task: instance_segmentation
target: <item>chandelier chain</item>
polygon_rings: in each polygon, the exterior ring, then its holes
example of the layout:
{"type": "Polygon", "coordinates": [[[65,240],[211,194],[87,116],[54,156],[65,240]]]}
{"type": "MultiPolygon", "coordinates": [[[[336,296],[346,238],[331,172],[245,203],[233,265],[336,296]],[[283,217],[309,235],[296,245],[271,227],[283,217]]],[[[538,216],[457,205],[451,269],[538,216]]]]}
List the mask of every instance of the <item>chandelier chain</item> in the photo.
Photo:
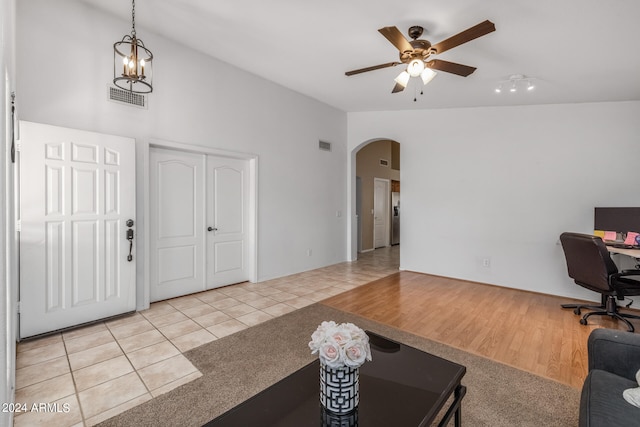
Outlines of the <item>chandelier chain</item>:
{"type": "Polygon", "coordinates": [[[135,0],[132,0],[132,36],[136,37],[135,36],[136,34],[135,25],[135,0]]]}

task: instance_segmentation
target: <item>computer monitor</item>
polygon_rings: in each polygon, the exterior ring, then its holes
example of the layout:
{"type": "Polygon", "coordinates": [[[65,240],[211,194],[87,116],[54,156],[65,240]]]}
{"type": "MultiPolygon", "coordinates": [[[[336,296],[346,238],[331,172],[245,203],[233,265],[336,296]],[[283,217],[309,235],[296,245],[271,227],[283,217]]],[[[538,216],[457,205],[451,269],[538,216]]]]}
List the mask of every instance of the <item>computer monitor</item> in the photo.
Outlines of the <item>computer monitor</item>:
{"type": "Polygon", "coordinates": [[[640,207],[595,207],[594,216],[594,230],[611,231],[622,233],[626,233],[630,231],[640,232],[640,207]]]}

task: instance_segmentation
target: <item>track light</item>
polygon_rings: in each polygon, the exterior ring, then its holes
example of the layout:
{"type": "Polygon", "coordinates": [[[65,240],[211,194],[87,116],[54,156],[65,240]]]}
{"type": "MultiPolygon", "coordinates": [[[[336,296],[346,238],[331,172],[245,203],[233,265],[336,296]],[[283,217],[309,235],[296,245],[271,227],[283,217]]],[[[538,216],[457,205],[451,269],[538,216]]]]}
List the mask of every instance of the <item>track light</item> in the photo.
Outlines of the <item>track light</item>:
{"type": "Polygon", "coordinates": [[[528,92],[534,91],[535,87],[532,81],[536,78],[526,76],[521,74],[514,74],[505,79],[498,82],[498,86],[494,89],[495,93],[501,94],[505,85],[506,86],[509,87],[509,93],[517,93],[519,88],[525,87],[528,92]]]}

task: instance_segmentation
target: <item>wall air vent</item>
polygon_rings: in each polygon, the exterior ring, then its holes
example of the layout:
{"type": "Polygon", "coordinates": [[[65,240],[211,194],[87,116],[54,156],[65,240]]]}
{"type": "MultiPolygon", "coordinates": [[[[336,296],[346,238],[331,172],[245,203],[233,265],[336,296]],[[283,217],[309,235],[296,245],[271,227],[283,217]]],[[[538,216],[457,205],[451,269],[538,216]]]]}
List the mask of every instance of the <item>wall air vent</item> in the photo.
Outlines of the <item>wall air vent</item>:
{"type": "Polygon", "coordinates": [[[380,159],[379,164],[381,166],[385,167],[389,167],[389,161],[386,159],[380,159]]]}
{"type": "Polygon", "coordinates": [[[319,149],[325,151],[331,151],[331,143],[329,142],[323,141],[319,141],[319,149]]]}
{"type": "Polygon", "coordinates": [[[148,108],[147,101],[147,96],[142,94],[132,92],[118,88],[109,86],[108,89],[108,98],[109,100],[133,106],[140,108],[146,109],[148,108]]]}

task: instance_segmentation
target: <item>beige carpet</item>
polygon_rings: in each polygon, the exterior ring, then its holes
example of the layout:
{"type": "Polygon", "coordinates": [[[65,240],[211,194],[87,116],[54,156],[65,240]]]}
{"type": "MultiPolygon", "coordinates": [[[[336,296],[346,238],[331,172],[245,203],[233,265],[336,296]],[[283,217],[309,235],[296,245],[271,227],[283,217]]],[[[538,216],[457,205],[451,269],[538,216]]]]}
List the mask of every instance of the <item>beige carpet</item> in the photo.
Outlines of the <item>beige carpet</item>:
{"type": "Polygon", "coordinates": [[[486,359],[347,313],[319,304],[310,306],[271,320],[192,350],[185,354],[203,374],[201,378],[101,423],[100,426],[200,426],[313,360],[307,345],[311,334],[322,320],[349,321],[361,327],[466,366],[467,372],[462,382],[468,389],[462,408],[463,426],[473,427],[482,426],[576,426],[578,422],[579,390],[486,359]]]}

